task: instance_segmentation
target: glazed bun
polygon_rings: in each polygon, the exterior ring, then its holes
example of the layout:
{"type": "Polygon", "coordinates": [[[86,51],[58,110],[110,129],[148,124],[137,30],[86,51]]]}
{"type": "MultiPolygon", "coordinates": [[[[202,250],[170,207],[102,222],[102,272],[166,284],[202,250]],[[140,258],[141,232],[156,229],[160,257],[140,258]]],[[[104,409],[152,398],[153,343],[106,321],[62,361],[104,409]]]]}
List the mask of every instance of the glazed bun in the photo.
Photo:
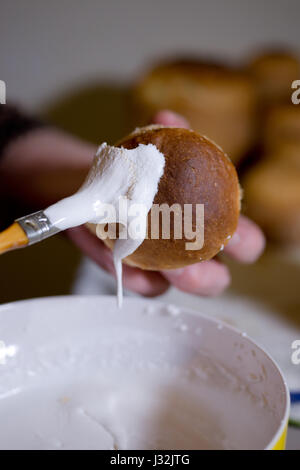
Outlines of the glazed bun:
{"type": "MultiPolygon", "coordinates": [[[[128,149],[136,148],[139,144],[153,144],[165,156],[165,164],[164,173],[160,180],[154,203],[160,205],[165,203],[171,206],[176,203],[180,205],[183,210],[183,204],[193,204],[193,213],[195,209],[195,204],[204,204],[204,244],[201,249],[193,250],[186,250],[184,245],[192,240],[174,238],[174,227],[171,222],[170,239],[162,239],[160,230],[160,239],[154,239],[146,238],[139,248],[123,261],[127,264],[141,268],[151,270],[174,269],[212,258],[224,247],[236,230],[240,208],[240,191],[237,175],[233,164],[220,148],[208,139],[191,130],[158,126],[149,126],[137,130],[132,134],[122,140],[118,145],[128,149]]],[[[151,210],[148,215],[148,235],[151,231],[151,210]]],[[[113,240],[106,239],[105,243],[112,249],[113,240]]]]}
{"type": "MultiPolygon", "coordinates": [[[[267,155],[265,161],[259,164],[247,173],[243,183],[245,198],[245,207],[247,215],[258,223],[270,239],[287,244],[300,244],[300,167],[299,160],[296,164],[278,155],[274,159],[274,155],[267,155]]],[[[293,158],[296,160],[295,153],[293,158]]]]}
{"type": "Polygon", "coordinates": [[[169,109],[186,117],[194,130],[218,143],[230,157],[233,162],[237,162],[240,158],[252,145],[254,134],[256,103],[256,96],[252,82],[247,75],[233,68],[217,64],[192,60],[183,60],[169,63],[163,63],[155,67],[138,82],[133,91],[133,101],[137,122],[148,123],[156,111],[163,109],[169,109]]]}
{"type": "Polygon", "coordinates": [[[272,51],[267,51],[255,57],[249,65],[248,69],[255,82],[260,100],[262,105],[267,106],[290,101],[291,95],[291,83],[300,76],[300,63],[298,57],[287,51],[274,50],[272,51]]]}

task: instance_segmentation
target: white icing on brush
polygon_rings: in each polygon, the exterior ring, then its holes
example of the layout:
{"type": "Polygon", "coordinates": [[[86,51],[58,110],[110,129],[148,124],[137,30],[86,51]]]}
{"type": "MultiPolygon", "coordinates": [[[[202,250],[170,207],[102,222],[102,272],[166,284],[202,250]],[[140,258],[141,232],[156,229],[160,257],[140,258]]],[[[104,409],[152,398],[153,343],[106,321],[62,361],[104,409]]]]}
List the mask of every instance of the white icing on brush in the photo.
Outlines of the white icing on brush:
{"type": "Polygon", "coordinates": [[[163,154],[152,144],[145,145],[141,144],[134,149],[129,150],[124,148],[113,147],[103,143],[98,149],[91,168],[86,180],[77,193],[56,203],[44,211],[52,224],[62,230],[87,223],[91,223],[104,225],[108,223],[124,223],[123,215],[120,210],[120,205],[123,197],[127,202],[127,223],[130,227],[130,221],[136,214],[137,204],[144,209],[143,213],[139,212],[140,222],[140,230],[133,235],[128,229],[126,239],[117,239],[114,246],[113,254],[118,286],[118,305],[122,305],[122,259],[130,255],[141,245],[145,238],[147,226],[147,215],[151,207],[158,188],[158,184],[163,172],[165,161],[163,154]],[[113,207],[114,211],[108,211],[107,204],[113,207]]]}

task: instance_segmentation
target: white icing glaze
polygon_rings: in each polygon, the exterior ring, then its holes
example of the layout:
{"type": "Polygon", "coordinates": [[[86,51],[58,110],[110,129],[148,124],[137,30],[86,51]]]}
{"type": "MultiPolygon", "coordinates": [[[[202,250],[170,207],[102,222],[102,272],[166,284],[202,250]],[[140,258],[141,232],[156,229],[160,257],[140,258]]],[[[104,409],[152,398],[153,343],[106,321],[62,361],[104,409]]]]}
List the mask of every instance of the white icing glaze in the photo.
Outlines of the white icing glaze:
{"type": "Polygon", "coordinates": [[[110,146],[104,143],[99,147],[90,171],[84,183],[77,193],[49,207],[45,212],[51,223],[62,230],[89,222],[101,225],[99,229],[108,223],[121,223],[125,227],[124,213],[120,209],[120,204],[124,206],[127,200],[127,238],[116,240],[113,253],[118,285],[118,305],[122,305],[122,259],[131,254],[138,248],[145,239],[146,231],[147,215],[151,207],[158,188],[158,184],[163,172],[165,161],[163,154],[152,144],[145,145],[141,144],[136,148],[131,150],[110,146]],[[140,223],[140,229],[133,234],[130,230],[130,223],[138,215],[140,223]],[[108,203],[113,210],[108,210],[108,203]]]}

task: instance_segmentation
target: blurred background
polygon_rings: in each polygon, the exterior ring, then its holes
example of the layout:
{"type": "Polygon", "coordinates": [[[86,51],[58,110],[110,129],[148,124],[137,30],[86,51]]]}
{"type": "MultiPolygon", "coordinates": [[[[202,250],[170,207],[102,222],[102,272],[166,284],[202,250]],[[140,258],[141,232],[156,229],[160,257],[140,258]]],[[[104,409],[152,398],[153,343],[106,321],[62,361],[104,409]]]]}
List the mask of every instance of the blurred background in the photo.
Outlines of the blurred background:
{"type": "MultiPolygon", "coordinates": [[[[229,291],[218,299],[203,299],[171,290],[163,296],[166,301],[192,307],[220,318],[247,332],[264,346],[283,368],[291,389],[296,393],[300,390],[300,367],[291,363],[291,342],[300,338],[300,107],[291,103],[291,81],[300,80],[299,35],[300,4],[298,0],[207,1],[193,0],[165,0],[149,2],[138,0],[115,1],[87,0],[17,1],[1,0],[0,12],[0,79],[6,82],[8,99],[40,114],[54,124],[95,143],[103,141],[114,142],[134,126],[146,122],[156,109],[168,108],[184,114],[196,129],[214,139],[223,146],[237,166],[244,191],[243,210],[260,224],[268,236],[268,244],[264,256],[252,266],[241,266],[227,260],[232,272],[233,282],[229,291]]],[[[40,296],[73,293],[114,293],[114,282],[90,261],[82,259],[76,248],[64,236],[56,237],[29,249],[1,257],[1,276],[0,302],[40,296]]],[[[25,215],[9,201],[2,201],[1,212],[9,218],[12,214],[25,215]]],[[[300,448],[300,432],[291,431],[289,447],[300,448]]],[[[300,411],[294,406],[293,417],[300,420],[300,411]]]]}
{"type": "Polygon", "coordinates": [[[0,52],[1,56],[1,79],[6,81],[8,97],[22,101],[26,106],[35,108],[85,82],[112,79],[117,81],[133,79],[149,61],[166,54],[179,53],[214,55],[237,60],[261,46],[280,45],[295,48],[299,47],[299,2],[295,0],[255,0],[251,1],[227,0],[226,4],[217,0],[204,1],[198,0],[166,0],[149,2],[136,0],[85,0],[54,0],[50,2],[35,0],[1,0],[0,52]]]}

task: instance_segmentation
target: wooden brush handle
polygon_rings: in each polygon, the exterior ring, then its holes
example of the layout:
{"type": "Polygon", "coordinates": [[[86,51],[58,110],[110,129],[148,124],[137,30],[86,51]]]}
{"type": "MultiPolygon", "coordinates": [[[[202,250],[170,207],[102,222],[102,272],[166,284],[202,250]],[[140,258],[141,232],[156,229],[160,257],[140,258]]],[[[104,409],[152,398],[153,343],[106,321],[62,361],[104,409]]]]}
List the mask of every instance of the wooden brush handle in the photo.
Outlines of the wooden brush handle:
{"type": "Polygon", "coordinates": [[[35,213],[19,218],[9,227],[0,234],[0,254],[10,250],[34,244],[54,235],[60,232],[61,230],[51,223],[44,211],[37,211],[35,213]]]}
{"type": "Polygon", "coordinates": [[[7,229],[0,233],[0,254],[4,253],[7,251],[22,247],[28,245],[29,240],[26,234],[19,224],[16,222],[9,227],[7,229]]]}

